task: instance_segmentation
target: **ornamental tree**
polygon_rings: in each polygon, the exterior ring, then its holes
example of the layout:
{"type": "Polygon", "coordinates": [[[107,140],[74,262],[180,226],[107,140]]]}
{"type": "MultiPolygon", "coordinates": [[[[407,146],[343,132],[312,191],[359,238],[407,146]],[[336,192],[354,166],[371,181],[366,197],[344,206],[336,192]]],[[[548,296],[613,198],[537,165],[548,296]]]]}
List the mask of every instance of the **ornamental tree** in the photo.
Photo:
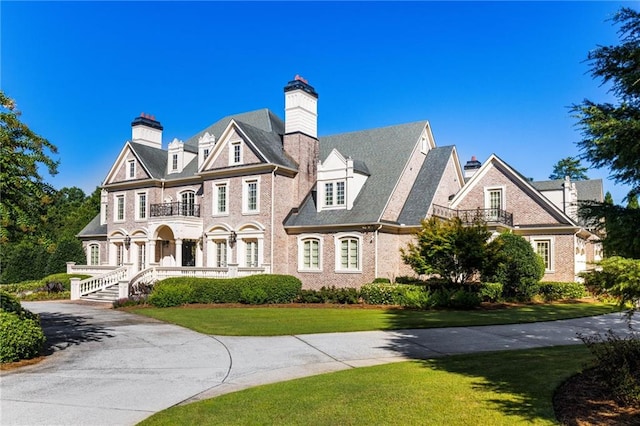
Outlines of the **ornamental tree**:
{"type": "Polygon", "coordinates": [[[406,247],[401,249],[402,260],[407,264],[419,275],[437,274],[452,284],[463,284],[469,282],[481,269],[485,258],[487,241],[491,234],[487,229],[486,224],[479,221],[466,226],[459,217],[443,220],[433,217],[427,220],[423,220],[421,228],[416,234],[416,242],[408,243],[406,247]]]}

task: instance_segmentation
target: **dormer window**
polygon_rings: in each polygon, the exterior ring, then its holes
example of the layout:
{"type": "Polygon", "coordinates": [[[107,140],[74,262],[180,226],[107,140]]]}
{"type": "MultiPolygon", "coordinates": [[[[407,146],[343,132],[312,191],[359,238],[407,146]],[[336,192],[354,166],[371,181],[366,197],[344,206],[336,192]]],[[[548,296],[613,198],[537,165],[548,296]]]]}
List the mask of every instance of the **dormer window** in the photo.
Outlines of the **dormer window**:
{"type": "Polygon", "coordinates": [[[324,184],[324,193],[325,207],[341,207],[345,205],[345,181],[337,181],[335,182],[328,182],[324,184]]]}
{"type": "Polygon", "coordinates": [[[178,154],[173,154],[172,157],[172,170],[174,171],[178,169],[178,154]]]}
{"type": "Polygon", "coordinates": [[[203,153],[205,160],[209,155],[209,149],[204,149],[203,153]]]}

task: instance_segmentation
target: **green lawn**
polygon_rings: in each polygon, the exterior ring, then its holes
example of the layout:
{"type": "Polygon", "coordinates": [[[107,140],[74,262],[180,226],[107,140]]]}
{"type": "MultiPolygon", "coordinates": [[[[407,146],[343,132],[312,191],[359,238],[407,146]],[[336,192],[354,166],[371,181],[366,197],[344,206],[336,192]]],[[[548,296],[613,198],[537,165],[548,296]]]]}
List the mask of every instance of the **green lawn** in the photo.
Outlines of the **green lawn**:
{"type": "Polygon", "coordinates": [[[558,303],[542,305],[529,305],[491,310],[451,311],[447,310],[419,311],[392,309],[369,309],[338,307],[319,307],[315,305],[307,307],[211,307],[196,305],[172,308],[135,308],[128,311],[180,325],[205,334],[226,335],[247,335],[258,336],[377,330],[382,330],[521,323],[555,320],[603,314],[617,311],[617,307],[611,304],[595,303],[558,303]]]}
{"type": "Polygon", "coordinates": [[[278,425],[502,425],[525,424],[547,425],[556,424],[552,403],[553,391],[566,378],[580,371],[592,357],[584,346],[567,346],[531,350],[513,351],[454,356],[425,361],[407,362],[343,371],[257,387],[207,400],[165,410],[144,421],[141,425],[207,425],[211,424],[278,425]]]}

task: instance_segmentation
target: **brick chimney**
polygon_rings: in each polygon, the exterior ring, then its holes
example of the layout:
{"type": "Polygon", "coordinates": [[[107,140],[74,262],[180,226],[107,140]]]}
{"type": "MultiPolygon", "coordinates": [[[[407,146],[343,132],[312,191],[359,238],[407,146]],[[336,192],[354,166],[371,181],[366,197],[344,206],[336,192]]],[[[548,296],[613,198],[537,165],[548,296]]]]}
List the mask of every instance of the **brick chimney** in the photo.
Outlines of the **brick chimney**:
{"type": "Polygon", "coordinates": [[[303,78],[298,75],[285,86],[285,134],[283,138],[283,149],[296,163],[298,167],[298,173],[295,180],[294,197],[294,205],[298,206],[306,196],[315,184],[317,175],[317,165],[319,157],[319,144],[317,136],[317,105],[318,95],[314,88],[303,78]]]}
{"type": "Polygon", "coordinates": [[[159,121],[156,121],[154,116],[143,113],[142,112],[141,115],[133,120],[131,124],[132,128],[132,142],[138,143],[160,149],[162,148],[162,134],[163,128],[159,121]]]}

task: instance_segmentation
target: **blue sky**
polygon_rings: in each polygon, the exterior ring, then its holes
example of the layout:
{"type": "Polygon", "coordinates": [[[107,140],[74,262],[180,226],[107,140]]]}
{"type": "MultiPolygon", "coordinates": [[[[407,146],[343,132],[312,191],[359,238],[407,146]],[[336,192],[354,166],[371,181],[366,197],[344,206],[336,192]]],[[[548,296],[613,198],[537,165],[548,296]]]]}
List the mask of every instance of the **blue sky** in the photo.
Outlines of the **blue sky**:
{"type": "MultiPolygon", "coordinates": [[[[588,75],[587,53],[598,45],[617,44],[617,28],[607,21],[621,6],[637,6],[627,2],[317,2],[241,2],[1,2],[1,89],[17,101],[24,122],[59,148],[60,174],[46,179],[56,187],[77,186],[89,193],[101,183],[126,140],[131,137],[130,122],[142,112],[152,114],[163,124],[165,145],[175,137],[184,140],[228,114],[267,107],[283,118],[283,86],[299,73],[319,92],[319,136],[428,119],[438,146],[456,145],[463,165],[473,154],[482,162],[493,152],[528,177],[546,180],[558,159],[579,154],[574,143],[581,138],[568,107],[587,98],[596,101],[614,101],[606,89],[588,75]]],[[[589,170],[589,177],[604,179],[616,202],[621,202],[629,189],[607,180],[608,170],[589,170]]]]}

